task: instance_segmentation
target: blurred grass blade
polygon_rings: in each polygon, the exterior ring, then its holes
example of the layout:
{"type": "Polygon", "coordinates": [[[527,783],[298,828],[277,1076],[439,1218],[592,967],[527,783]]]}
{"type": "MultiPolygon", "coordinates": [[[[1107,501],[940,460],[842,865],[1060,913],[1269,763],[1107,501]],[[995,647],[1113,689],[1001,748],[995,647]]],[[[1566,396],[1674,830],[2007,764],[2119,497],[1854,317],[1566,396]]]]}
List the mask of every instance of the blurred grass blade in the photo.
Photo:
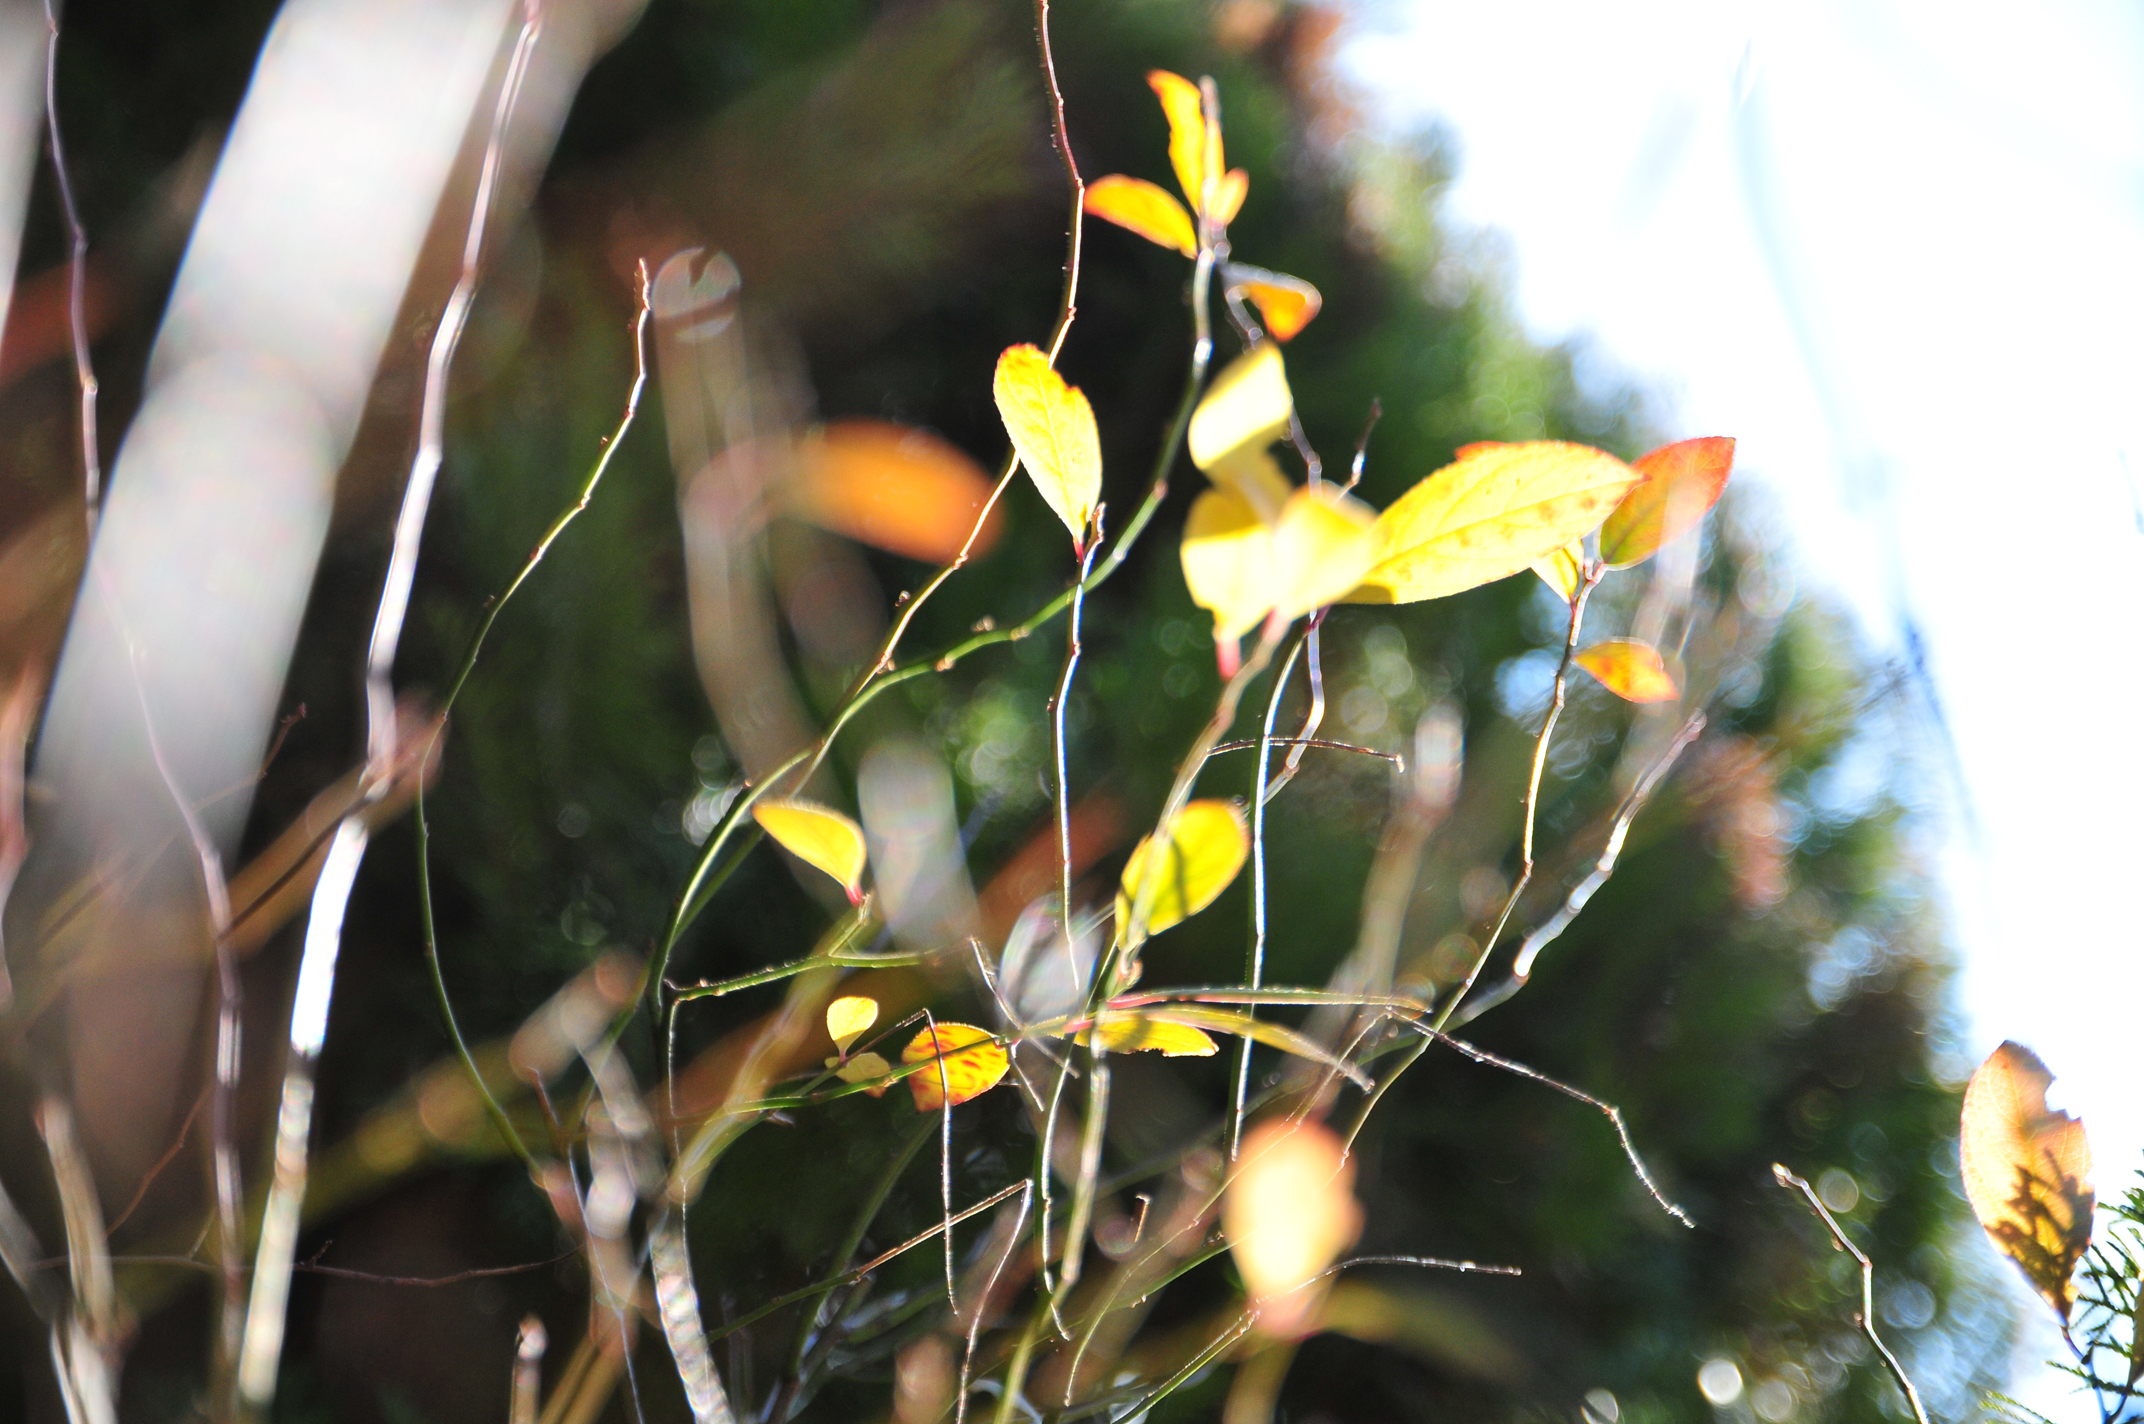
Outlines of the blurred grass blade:
{"type": "Polygon", "coordinates": [[[656,1212],[649,1226],[648,1246],[659,1318],[696,1424],[734,1424],[734,1415],[710,1355],[691,1272],[691,1263],[683,1231],[683,1211],[666,1205],[656,1212]]]}

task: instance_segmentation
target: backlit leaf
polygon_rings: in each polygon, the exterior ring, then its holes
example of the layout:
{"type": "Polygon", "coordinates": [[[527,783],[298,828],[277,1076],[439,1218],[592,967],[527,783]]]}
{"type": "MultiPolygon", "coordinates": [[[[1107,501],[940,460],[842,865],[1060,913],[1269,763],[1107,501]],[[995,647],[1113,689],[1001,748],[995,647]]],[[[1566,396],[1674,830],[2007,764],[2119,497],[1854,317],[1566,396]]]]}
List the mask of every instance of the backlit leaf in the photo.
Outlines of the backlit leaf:
{"type": "Polygon", "coordinates": [[[1158,1052],[1165,1056],[1211,1056],[1219,1050],[1212,1038],[1198,1028],[1171,1022],[1140,1012],[1105,1012],[1099,1016],[1091,1033],[1110,1054],[1143,1051],[1158,1052]]]}
{"type": "Polygon", "coordinates": [[[1358,584],[1376,555],[1375,512],[1331,484],[1297,489],[1286,502],[1272,536],[1272,561],[1268,580],[1269,596],[1280,613],[1290,619],[1340,599],[1358,584]]]}
{"type": "Polygon", "coordinates": [[[1224,227],[1235,220],[1247,196],[1248,176],[1245,170],[1236,168],[1221,174],[1215,181],[1211,217],[1214,222],[1224,227]]]}
{"type": "Polygon", "coordinates": [[[1210,905],[1237,875],[1248,856],[1249,838],[1242,812],[1233,802],[1204,798],[1187,803],[1171,823],[1165,846],[1158,847],[1155,836],[1145,837],[1134,850],[1123,871],[1117,903],[1119,934],[1128,934],[1133,909],[1143,892],[1152,895],[1144,934],[1158,934],[1210,905]]]}
{"type": "Polygon", "coordinates": [[[2033,1286],[2067,1322],[2076,1297],[2071,1275],[2090,1243],[2095,1196],[2090,1185],[2091,1154],[2083,1122],[2046,1106],[2046,1090],[2054,1078],[2035,1053],[2013,1042],[2004,1042],[1974,1073],[1965,1092],[1960,1135],[1961,1175],[1976,1216],[2000,1250],[2021,1268],[2033,1286]]]}
{"type": "Polygon", "coordinates": [[[880,1008],[874,999],[864,996],[843,996],[831,1001],[826,1011],[826,1023],[829,1035],[838,1049],[845,1053],[849,1046],[876,1022],[880,1008]]]}
{"type": "MultiPolygon", "coordinates": [[[[991,492],[990,478],[965,452],[928,432],[876,420],[850,419],[836,422],[799,445],[798,478],[789,498],[795,513],[825,529],[873,547],[934,564],[950,563],[967,539],[991,492]]],[[[1004,520],[994,508],[972,552],[981,552],[993,544],[1004,520]]]]}
{"type": "Polygon", "coordinates": [[[1283,472],[1269,449],[1244,446],[1231,451],[1205,472],[1216,486],[1232,491],[1248,502],[1261,521],[1270,526],[1278,523],[1284,507],[1297,488],[1283,472]]]}
{"type": "Polygon", "coordinates": [[[1009,1068],[1008,1052],[986,1030],[967,1024],[941,1023],[918,1034],[902,1052],[904,1065],[938,1060],[906,1078],[919,1112],[935,1112],[948,1101],[955,1107],[985,1092],[1002,1080],[1009,1068]]]}
{"type": "Polygon", "coordinates": [[[1198,85],[1172,72],[1157,69],[1148,74],[1147,79],[1163,108],[1170,130],[1169,151],[1171,163],[1185,197],[1193,210],[1198,212],[1204,199],[1208,145],[1201,92],[1198,85]]]}
{"type": "Polygon", "coordinates": [[[1024,344],[1007,348],[998,360],[993,385],[995,401],[1014,449],[1042,496],[1070,530],[1076,548],[1082,547],[1101,488],[1101,464],[1097,426],[1084,393],[1067,385],[1038,348],[1024,344]]]}
{"type": "Polygon", "coordinates": [[[1575,599],[1584,577],[1585,556],[1582,541],[1573,542],[1533,563],[1532,568],[1550,587],[1554,589],[1568,602],[1575,599]]]}
{"type": "Polygon", "coordinates": [[[1313,1120],[1293,1121],[1284,1116],[1261,1121],[1246,1134],[1222,1203],[1222,1228],[1263,1334],[1293,1339],[1314,1317],[1323,1292],[1304,1288],[1319,1277],[1361,1233],[1362,1211],[1353,1194],[1354,1167],[1336,1133],[1313,1120]]]}
{"type": "Polygon", "coordinates": [[[1272,606],[1272,532],[1246,499],[1232,490],[1212,489],[1196,498],[1188,515],[1180,553],[1186,582],[1195,604],[1214,613],[1216,640],[1233,640],[1260,623],[1272,606]]]}
{"type": "Polygon", "coordinates": [[[1177,250],[1186,256],[1196,256],[1197,243],[1191,217],[1178,201],[1158,186],[1144,180],[1121,175],[1110,175],[1096,180],[1085,189],[1084,204],[1086,211],[1131,231],[1159,245],[1177,250]]]}
{"type": "Polygon", "coordinates": [[[847,816],[823,805],[799,798],[760,801],[753,808],[754,818],[765,832],[782,847],[843,885],[853,903],[861,899],[861,877],[866,864],[866,847],[862,829],[847,816]]]}
{"type": "Polygon", "coordinates": [[[1368,1091],[1374,1084],[1359,1068],[1338,1057],[1315,1040],[1287,1026],[1238,1009],[1208,1005],[1166,1002],[1141,1008],[1140,1012],[1158,1020],[1246,1038],[1324,1066],[1368,1091]]]}
{"type": "Polygon", "coordinates": [[[1698,523],[1720,498],[1731,472],[1735,441],[1725,437],[1705,437],[1674,443],[1644,454],[1632,465],[1644,479],[1607,518],[1600,532],[1601,558],[1612,568],[1624,568],[1639,563],[1698,523]]]}
{"type": "Polygon", "coordinates": [[[1577,652],[1573,660],[1616,696],[1635,703],[1656,703],[1676,700],[1680,695],[1679,685],[1657,650],[1645,643],[1627,639],[1609,639],[1577,652]]]}
{"type": "MultiPolygon", "coordinates": [[[[850,1084],[863,1083],[884,1077],[893,1071],[892,1067],[879,1053],[867,1051],[844,1059],[829,1060],[828,1066],[833,1068],[839,1080],[850,1084]]],[[[868,1096],[881,1097],[889,1084],[865,1089],[868,1096]]]]}
{"type": "Polygon", "coordinates": [[[1358,601],[1407,603],[1454,594],[1507,576],[1558,550],[1597,526],[1641,477],[1632,468],[1603,451],[1567,442],[1538,441],[1473,447],[1455,463],[1429,476],[1384,511],[1377,522],[1384,549],[1355,596],[1358,601]]]}
{"type": "Polygon", "coordinates": [[[1253,302],[1259,310],[1266,330],[1277,341],[1288,342],[1319,313],[1323,299],[1315,287],[1299,278],[1256,268],[1232,264],[1228,269],[1230,289],[1253,302]]]}
{"type": "Polygon", "coordinates": [[[1238,450],[1262,450],[1288,431],[1293,404],[1280,351],[1276,345],[1262,344],[1232,362],[1210,385],[1189,423],[1188,442],[1194,464],[1206,471],[1238,450]]]}

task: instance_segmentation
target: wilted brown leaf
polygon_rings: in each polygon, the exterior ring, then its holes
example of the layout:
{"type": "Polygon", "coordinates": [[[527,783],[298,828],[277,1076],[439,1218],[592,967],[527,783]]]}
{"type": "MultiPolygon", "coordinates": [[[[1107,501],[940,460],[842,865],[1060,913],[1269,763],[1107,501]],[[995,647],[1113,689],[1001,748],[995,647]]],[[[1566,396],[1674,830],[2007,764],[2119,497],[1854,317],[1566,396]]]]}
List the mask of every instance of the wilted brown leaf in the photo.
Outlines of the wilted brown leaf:
{"type": "Polygon", "coordinates": [[[2031,1050],[2006,1040],[1975,1072],[1965,1092],[1960,1135],[1961,1171],[1965,1188],[1977,1217],[2001,1251],[2021,1267],[2031,1284],[2067,1322],[2076,1297],[2071,1275],[2090,1242],[2095,1196],[2089,1184],[2091,1154],[2083,1122],[2063,1112],[2048,1110],[2046,1092],[2054,1077],[2031,1050]]]}

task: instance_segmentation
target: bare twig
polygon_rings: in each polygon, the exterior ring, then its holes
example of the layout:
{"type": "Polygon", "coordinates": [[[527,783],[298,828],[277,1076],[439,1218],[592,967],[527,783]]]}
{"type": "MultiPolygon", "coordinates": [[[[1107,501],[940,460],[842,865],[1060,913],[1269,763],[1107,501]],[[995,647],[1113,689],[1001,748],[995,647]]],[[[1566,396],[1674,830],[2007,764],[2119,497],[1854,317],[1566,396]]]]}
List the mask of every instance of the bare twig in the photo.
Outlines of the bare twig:
{"type": "Polygon", "coordinates": [[[1023,1180],[1019,1211],[1006,1238],[1004,1249],[994,1264],[981,1292],[975,1299],[965,1338],[956,1402],[955,1424],[965,1424],[968,1397],[971,1388],[972,1366],[983,1318],[1005,1268],[1020,1243],[1027,1214],[1033,1199],[1031,1182],[1023,1180]]]}
{"type": "Polygon", "coordinates": [[[1809,1183],[1780,1164],[1775,1163],[1772,1170],[1781,1187],[1799,1191],[1830,1233],[1836,1248],[1847,1252],[1860,1266],[1862,1277],[1862,1306],[1855,1316],[1855,1323],[1871,1343],[1901,1389],[1919,1424],[1929,1424],[1929,1417],[1916,1388],[1899,1361],[1877,1332],[1874,1322],[1872,1261],[1848,1237],[1809,1183]]]}
{"type": "Polygon", "coordinates": [[[48,33],[45,84],[47,142],[69,240],[69,323],[78,394],[79,428],[84,478],[84,508],[87,525],[93,534],[101,509],[102,491],[97,412],[99,386],[90,357],[86,314],[87,236],[78,211],[65,155],[57,103],[57,56],[61,29],[52,0],[43,0],[48,33]]]}
{"type": "MultiPolygon", "coordinates": [[[[1267,931],[1265,854],[1264,839],[1268,775],[1274,723],[1292,672],[1310,634],[1297,638],[1274,678],[1261,726],[1251,802],[1251,886],[1250,899],[1251,935],[1246,960],[1245,984],[1252,990],[1262,987],[1267,931]]],[[[1234,1162],[1239,1152],[1253,1043],[1247,1035],[1239,1040],[1235,1068],[1228,1140],[1228,1159],[1234,1162]]],[[[1246,1007],[1245,1013],[1256,1013],[1254,1008],[1246,1007]]]]}

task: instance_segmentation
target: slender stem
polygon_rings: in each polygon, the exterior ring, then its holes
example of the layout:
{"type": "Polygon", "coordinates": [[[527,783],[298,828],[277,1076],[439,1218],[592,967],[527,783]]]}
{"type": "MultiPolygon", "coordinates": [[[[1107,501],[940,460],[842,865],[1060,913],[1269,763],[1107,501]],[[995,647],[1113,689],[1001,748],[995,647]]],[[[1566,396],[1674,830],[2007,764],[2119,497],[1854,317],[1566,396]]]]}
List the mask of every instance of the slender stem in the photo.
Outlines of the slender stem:
{"type": "Polygon", "coordinates": [[[1862,1306],[1854,1321],[1875,1349],[1905,1396],[1919,1424],[1929,1424],[1929,1417],[1916,1388],[1899,1361],[1877,1332],[1874,1323],[1872,1261],[1850,1239],[1807,1181],[1788,1170],[1784,1165],[1774,1163],[1773,1172],[1781,1186],[1801,1193],[1814,1213],[1822,1220],[1837,1247],[1853,1257],[1862,1272],[1862,1306]]]}
{"type": "MultiPolygon", "coordinates": [[[[1246,960],[1245,982],[1252,991],[1262,987],[1267,931],[1265,828],[1268,774],[1270,766],[1273,728],[1290,675],[1311,634],[1307,632],[1294,642],[1273,681],[1261,728],[1251,804],[1251,934],[1246,960]]],[[[1253,1041],[1246,1035],[1238,1042],[1230,1116],[1228,1155],[1233,1162],[1239,1154],[1253,1045],[1253,1041]]]]}
{"type": "Polygon", "coordinates": [[[84,478],[84,510],[90,532],[94,533],[101,507],[102,489],[97,411],[99,384],[91,361],[86,315],[87,235],[78,211],[65,155],[57,102],[57,56],[61,29],[52,0],[44,0],[43,8],[48,30],[45,82],[47,141],[69,240],[69,324],[78,395],[78,416],[84,478]]]}

